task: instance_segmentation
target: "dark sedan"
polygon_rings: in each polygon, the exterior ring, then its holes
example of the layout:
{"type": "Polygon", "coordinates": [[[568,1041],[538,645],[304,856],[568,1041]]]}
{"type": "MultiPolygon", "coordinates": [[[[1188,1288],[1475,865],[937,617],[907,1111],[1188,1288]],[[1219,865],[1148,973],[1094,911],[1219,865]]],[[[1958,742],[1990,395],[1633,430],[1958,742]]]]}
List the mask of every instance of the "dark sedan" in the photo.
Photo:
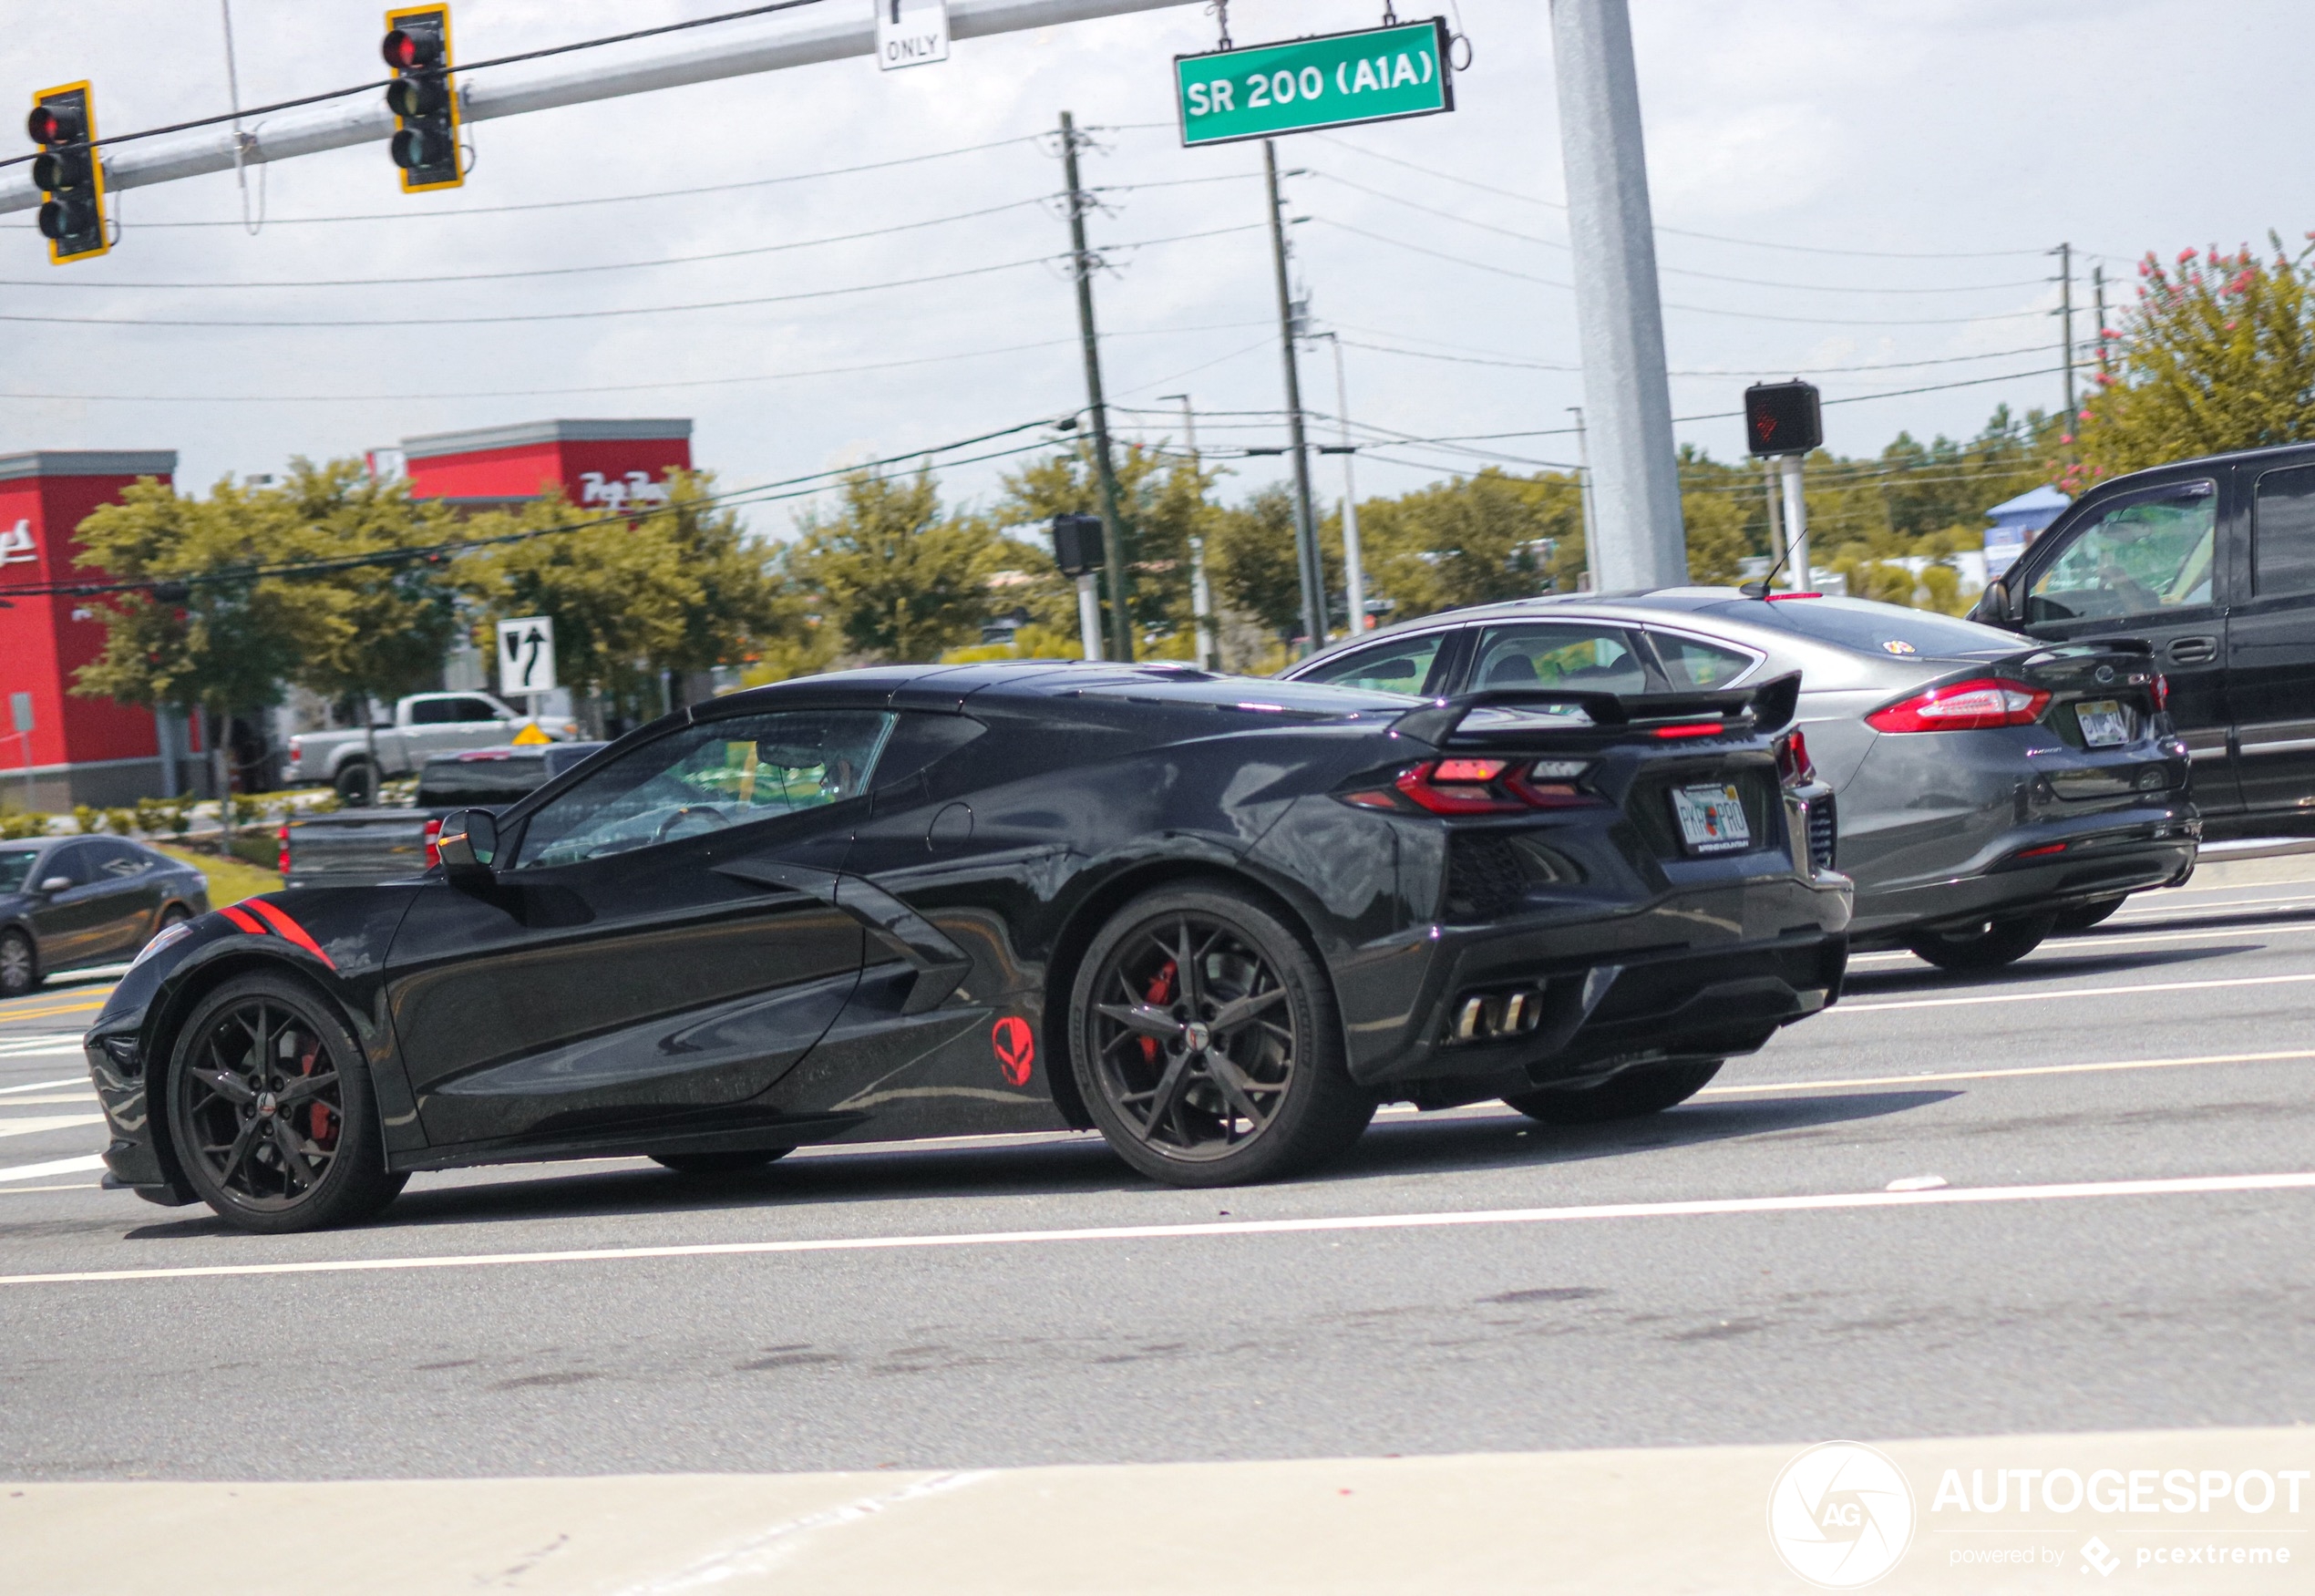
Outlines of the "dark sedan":
{"type": "Polygon", "coordinates": [[[1783,592],[1755,599],[1731,589],[1693,588],[1620,595],[1569,595],[1449,612],[1342,644],[1291,668],[1287,678],[1435,694],[1540,684],[1619,692],[1740,687],[1784,672],[1800,672],[1803,755],[1836,792],[1839,870],[1856,881],[1855,944],[1904,947],[1950,969],[1990,968],[2024,956],[2064,918],[2091,924],[2135,891],[2178,881],[2192,869],[2200,824],[2188,796],[2188,758],[2166,716],[2166,684],[2143,643],[2034,644],[1974,623],[1867,601],[1783,592]]]}
{"type": "Polygon", "coordinates": [[[0,999],[35,991],[47,975],[72,968],[121,962],[135,954],[159,932],[209,910],[207,880],[200,870],[131,840],[100,836],[0,843],[0,999]]]}
{"type": "Polygon", "coordinates": [[[388,1202],[412,1170],[524,1160],[641,1154],[692,1176],[753,1169],[801,1144],[1096,1127],[1137,1171],[1188,1187],[1281,1178],[1346,1148],[1384,1099],[1436,1107],[1500,1097],[1544,1121],[1599,1120],[1669,1107],[1781,1027],[1833,1002],[1845,967],[1848,883],[1815,867],[1775,745],[1796,697],[1789,678],[1740,693],[1633,696],[1542,689],[1431,705],[1392,695],[1209,676],[1185,668],[1025,664],[854,672],[725,695],[647,726],[498,815],[469,808],[444,820],[438,870],[415,883],[283,891],[209,916],[123,979],[86,1042],[111,1127],[111,1179],[162,1203],[204,1200],[236,1226],[280,1231],[353,1220],[388,1202]]]}

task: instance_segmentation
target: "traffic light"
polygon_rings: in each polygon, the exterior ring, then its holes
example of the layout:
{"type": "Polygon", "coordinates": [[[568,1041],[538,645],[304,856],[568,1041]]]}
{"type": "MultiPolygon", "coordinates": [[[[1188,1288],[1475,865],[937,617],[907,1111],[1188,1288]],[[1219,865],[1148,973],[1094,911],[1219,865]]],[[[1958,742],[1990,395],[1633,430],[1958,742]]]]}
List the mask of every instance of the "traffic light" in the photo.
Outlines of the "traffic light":
{"type": "Polygon", "coordinates": [[[103,255],[108,250],[103,217],[103,171],[93,143],[96,137],[91,86],[85,81],[37,92],[27,123],[28,135],[43,150],[32,162],[33,181],[46,196],[37,213],[37,228],[47,240],[53,264],[103,255]]]}
{"type": "Polygon", "coordinates": [[[1753,385],[1744,392],[1744,417],[1748,450],[1754,457],[1805,455],[1822,446],[1823,437],[1818,389],[1813,385],[1795,379],[1789,382],[1753,385]]]}
{"type": "Polygon", "coordinates": [[[1079,514],[1063,514],[1053,517],[1052,530],[1056,563],[1062,573],[1073,579],[1100,571],[1105,563],[1102,520],[1096,516],[1079,514]]]}
{"type": "Polygon", "coordinates": [[[386,103],[398,120],[390,143],[390,155],[400,170],[403,191],[415,192],[458,187],[463,180],[458,143],[458,109],[450,74],[452,59],[449,7],[443,4],[388,11],[382,55],[396,77],[386,90],[386,103]]]}

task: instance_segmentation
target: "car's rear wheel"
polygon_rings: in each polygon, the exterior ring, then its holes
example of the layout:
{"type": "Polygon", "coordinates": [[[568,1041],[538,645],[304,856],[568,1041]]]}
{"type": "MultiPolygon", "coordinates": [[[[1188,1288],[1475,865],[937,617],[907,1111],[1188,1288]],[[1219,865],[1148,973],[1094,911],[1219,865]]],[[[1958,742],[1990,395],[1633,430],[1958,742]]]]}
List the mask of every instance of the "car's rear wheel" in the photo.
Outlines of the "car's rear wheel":
{"type": "Polygon", "coordinates": [[[1989,922],[1956,930],[1919,933],[1907,943],[1916,955],[1942,968],[1959,972],[1982,971],[2001,967],[2027,955],[2049,935],[2057,921],[2054,911],[2036,914],[1989,922]]]}
{"type": "Polygon", "coordinates": [[[36,951],[29,936],[19,929],[0,932],[0,998],[12,998],[26,995],[37,989],[44,979],[38,962],[36,951]]]}
{"type": "Polygon", "coordinates": [[[1532,1118],[1548,1125],[1569,1126],[1611,1122],[1659,1113],[1688,1099],[1713,1079],[1722,1066],[1723,1060],[1703,1060],[1631,1067],[1594,1086],[1548,1087],[1504,1098],[1505,1103],[1532,1118]]]}
{"type": "Polygon", "coordinates": [[[234,1228],[270,1234],[306,1230],[358,1221],[378,1211],[398,1193],[407,1179],[386,1168],[379,1117],[366,1068],[355,1038],[326,1001],[297,981],[253,973],[227,982],[200,1003],[178,1036],[167,1085],[169,1120],[180,1163],[197,1195],[234,1228]]]}
{"type": "Polygon", "coordinates": [[[342,767],[334,782],[334,790],[342,803],[357,807],[375,803],[377,788],[376,769],[367,759],[354,759],[342,767]]]}
{"type": "Polygon", "coordinates": [[[1177,1185],[1205,1188],[1275,1179],[1300,1172],[1347,1149],[1371,1120],[1376,1103],[1347,1075],[1338,1009],[1322,964],[1300,936],[1254,897],[1219,884],[1158,890],[1124,907],[1094,939],[1075,983],[1071,1006],[1072,1064],[1080,1094],[1105,1137],[1122,1158],[1145,1175],[1177,1185]]]}
{"type": "Polygon", "coordinates": [[[653,1161],[675,1173],[689,1176],[721,1176],[745,1173],[763,1168],[792,1151],[791,1147],[755,1150],[657,1155],[651,1156],[653,1161]]]}
{"type": "Polygon", "coordinates": [[[2110,917],[2127,901],[2124,898],[2115,898],[2100,902],[2060,911],[2053,922],[2053,930],[2063,932],[2075,932],[2088,930],[2103,922],[2110,917]]]}

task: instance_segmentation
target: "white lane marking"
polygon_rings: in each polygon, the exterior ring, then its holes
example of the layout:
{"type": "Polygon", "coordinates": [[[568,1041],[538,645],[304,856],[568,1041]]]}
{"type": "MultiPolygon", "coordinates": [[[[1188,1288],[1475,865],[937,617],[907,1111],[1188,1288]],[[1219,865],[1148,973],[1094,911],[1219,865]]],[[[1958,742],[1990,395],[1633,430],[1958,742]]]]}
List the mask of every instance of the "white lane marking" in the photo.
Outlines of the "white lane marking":
{"type": "Polygon", "coordinates": [[[1777,1197],[1676,1200],[1506,1210],[1032,1230],[748,1241],[487,1254],[442,1255],[0,1275],[0,1286],[258,1276],[343,1273],[692,1258],[940,1249],[1498,1226],[1594,1220],[1742,1215],[1944,1205],[2315,1189],[2315,1171],[1953,1189],[1895,1193],[1880,1190],[1777,1197]]]}
{"type": "Polygon", "coordinates": [[[2148,902],[2117,911],[2109,922],[2177,916],[2183,914],[2203,914],[2238,909],[2253,909],[2273,911],[2315,906],[2315,899],[2301,895],[2287,895],[2274,898],[2244,898],[2208,903],[2184,904],[2166,902],[2148,902]]]}
{"type": "Polygon", "coordinates": [[[77,1040],[64,1041],[53,1038],[43,1037],[18,1041],[0,1041],[0,1059],[59,1056],[85,1057],[85,1050],[77,1040]]]}
{"type": "Polygon", "coordinates": [[[1987,1079],[2268,1062],[2315,1060],[2315,1049],[2258,1053],[1919,1073],[1909,1075],[1728,1085],[1703,1088],[1697,1097],[1813,1091],[1843,1087],[1904,1086],[1935,1081],[1987,1079]]]}
{"type": "MultiPolygon", "coordinates": [[[[2094,932],[2047,940],[2038,947],[2025,968],[2041,962],[2041,956],[2053,952],[2075,955],[2118,944],[2250,938],[2268,938],[2298,934],[2315,934],[2315,925],[2273,927],[2249,926],[2238,928],[2214,927],[2203,930],[2129,934],[2103,934],[2094,932]]],[[[1911,960],[1918,956],[1906,950],[1885,950],[1851,956],[1850,964],[1875,960],[1911,960]]]]}
{"type": "Polygon", "coordinates": [[[8,1117],[0,1117],[0,1138],[33,1134],[103,1123],[103,1114],[8,1117]]]}
{"type": "Polygon", "coordinates": [[[74,1190],[100,1189],[99,1184],[94,1181],[63,1185],[17,1186],[0,1188],[0,1197],[26,1194],[74,1190]]]}
{"type": "Polygon", "coordinates": [[[23,1084],[0,1089],[0,1096],[9,1096],[37,1091],[55,1089],[58,1087],[87,1085],[88,1077],[85,1075],[57,1079],[23,1084]]]}
{"type": "Polygon", "coordinates": [[[2148,994],[2315,982],[2315,973],[2268,976],[2166,983],[2150,983],[2130,985],[1977,994],[1969,996],[1857,1002],[1843,1001],[1822,1013],[1828,1015],[1936,1007],[2082,998],[2112,998],[2148,994]]]}
{"type": "Polygon", "coordinates": [[[61,1175],[87,1173],[100,1170],[105,1167],[101,1156],[91,1155],[0,1169],[0,1182],[11,1182],[61,1175]]]}

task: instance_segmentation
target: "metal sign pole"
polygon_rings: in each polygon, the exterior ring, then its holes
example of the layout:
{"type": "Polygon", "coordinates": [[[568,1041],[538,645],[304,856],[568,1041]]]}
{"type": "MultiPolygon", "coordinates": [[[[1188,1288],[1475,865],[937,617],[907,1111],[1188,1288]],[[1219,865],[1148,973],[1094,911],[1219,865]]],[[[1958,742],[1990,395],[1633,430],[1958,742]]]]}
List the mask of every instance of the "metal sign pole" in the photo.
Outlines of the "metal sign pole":
{"type": "Polygon", "coordinates": [[[1797,453],[1782,456],[1781,466],[1787,543],[1792,554],[1791,571],[1792,592],[1815,592],[1810,562],[1810,552],[1803,481],[1804,458],[1797,453]]]}
{"type": "Polygon", "coordinates": [[[1084,658],[1088,661],[1100,661],[1103,657],[1100,611],[1094,573],[1089,571],[1075,578],[1081,632],[1081,643],[1084,658]]]}

